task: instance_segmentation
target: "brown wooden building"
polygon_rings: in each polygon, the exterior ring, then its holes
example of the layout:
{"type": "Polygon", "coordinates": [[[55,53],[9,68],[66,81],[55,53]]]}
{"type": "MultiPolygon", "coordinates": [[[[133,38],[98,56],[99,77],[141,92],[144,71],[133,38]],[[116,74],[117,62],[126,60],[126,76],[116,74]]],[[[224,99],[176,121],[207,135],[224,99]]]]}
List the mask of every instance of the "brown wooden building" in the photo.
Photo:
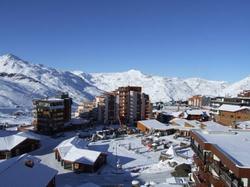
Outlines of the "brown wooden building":
{"type": "Polygon", "coordinates": [[[6,159],[10,158],[26,153],[30,152],[40,147],[40,141],[38,138],[34,137],[30,137],[25,135],[25,133],[17,133],[19,134],[14,134],[2,137],[0,137],[0,159],[6,159]]]}
{"type": "Polygon", "coordinates": [[[199,110],[193,110],[189,109],[191,110],[186,110],[184,113],[184,118],[188,120],[192,120],[203,121],[208,121],[209,119],[209,115],[207,111],[199,110]]]}
{"type": "Polygon", "coordinates": [[[173,134],[175,131],[173,126],[170,126],[153,119],[151,120],[146,120],[138,121],[137,124],[137,130],[138,128],[141,132],[145,133],[156,132],[160,132],[167,135],[168,134],[173,134]]]}
{"type": "Polygon", "coordinates": [[[250,145],[248,141],[250,137],[250,132],[213,132],[195,131],[191,131],[191,145],[195,153],[194,157],[194,161],[196,165],[196,170],[193,174],[193,179],[198,187],[207,187],[211,186],[218,187],[250,187],[250,164],[249,153],[250,145]]]}
{"type": "Polygon", "coordinates": [[[101,168],[106,162],[106,154],[101,152],[87,149],[85,143],[80,139],[76,137],[72,138],[64,141],[59,145],[55,148],[54,153],[55,151],[55,158],[59,163],[60,161],[63,168],[64,166],[64,169],[69,169],[75,172],[82,172],[91,173],[95,172],[101,168]]]}
{"type": "Polygon", "coordinates": [[[237,122],[248,121],[250,120],[250,108],[248,107],[243,107],[235,105],[222,105],[222,106],[218,108],[219,112],[219,113],[215,118],[217,122],[227,126],[235,126],[235,125],[237,122]]]}

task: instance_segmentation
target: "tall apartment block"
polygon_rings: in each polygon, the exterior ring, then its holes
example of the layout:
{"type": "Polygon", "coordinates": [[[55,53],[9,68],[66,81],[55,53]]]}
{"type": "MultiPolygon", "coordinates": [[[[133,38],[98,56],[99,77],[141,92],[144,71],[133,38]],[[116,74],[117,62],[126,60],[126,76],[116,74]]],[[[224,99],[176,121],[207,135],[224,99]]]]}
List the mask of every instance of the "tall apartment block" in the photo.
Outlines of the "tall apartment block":
{"type": "Polygon", "coordinates": [[[151,119],[152,117],[152,109],[153,107],[151,102],[150,101],[149,95],[148,95],[144,93],[142,93],[142,97],[140,98],[142,98],[141,111],[141,119],[143,120],[147,119],[151,119]]]}
{"type": "Polygon", "coordinates": [[[35,128],[35,130],[43,134],[52,134],[56,132],[62,131],[64,127],[64,123],[69,121],[71,118],[71,111],[72,99],[65,93],[63,93],[60,97],[56,98],[43,99],[33,100],[33,107],[34,105],[33,114],[33,124],[35,128]]]}
{"type": "MultiPolygon", "coordinates": [[[[128,86],[126,87],[119,87],[116,91],[104,93],[102,96],[97,96],[93,102],[85,102],[78,107],[78,114],[84,113],[85,109],[88,114],[93,110],[95,114],[95,118],[98,123],[110,124],[121,123],[122,125],[135,124],[138,120],[150,119],[152,116],[152,104],[151,106],[149,95],[142,93],[142,87],[128,86]]],[[[81,114],[77,116],[82,117],[81,114]]]]}
{"type": "Polygon", "coordinates": [[[117,98],[117,94],[116,92],[112,92],[110,93],[106,93],[104,97],[105,98],[104,115],[104,123],[106,124],[110,124],[117,123],[118,121],[118,111],[117,98]]]}
{"type": "Polygon", "coordinates": [[[105,104],[105,96],[96,96],[94,101],[97,113],[96,115],[97,117],[97,122],[100,123],[104,121],[105,104]]]}
{"type": "Polygon", "coordinates": [[[141,87],[135,87],[129,86],[127,87],[120,87],[117,89],[117,93],[119,109],[119,118],[122,124],[132,124],[136,122],[137,121],[141,120],[141,91],[142,91],[141,87]]]}

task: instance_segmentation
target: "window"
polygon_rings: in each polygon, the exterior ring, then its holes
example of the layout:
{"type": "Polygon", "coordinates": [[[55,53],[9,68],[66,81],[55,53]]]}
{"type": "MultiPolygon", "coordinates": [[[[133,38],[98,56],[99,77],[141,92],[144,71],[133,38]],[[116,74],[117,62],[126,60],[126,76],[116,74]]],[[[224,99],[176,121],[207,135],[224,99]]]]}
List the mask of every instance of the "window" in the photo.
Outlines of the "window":
{"type": "Polygon", "coordinates": [[[77,163],[75,163],[74,166],[75,169],[79,169],[79,164],[77,163]]]}

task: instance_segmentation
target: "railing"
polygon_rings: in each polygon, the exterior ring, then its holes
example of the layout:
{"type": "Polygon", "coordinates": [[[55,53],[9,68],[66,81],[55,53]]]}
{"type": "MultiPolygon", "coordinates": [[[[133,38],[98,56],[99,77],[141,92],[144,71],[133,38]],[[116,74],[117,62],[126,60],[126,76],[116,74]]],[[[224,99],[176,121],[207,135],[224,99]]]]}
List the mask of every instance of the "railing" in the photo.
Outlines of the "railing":
{"type": "Polygon", "coordinates": [[[210,165],[212,169],[216,170],[215,171],[220,177],[227,185],[227,186],[232,187],[239,187],[239,183],[238,183],[237,179],[233,178],[235,177],[230,176],[230,174],[222,169],[221,168],[219,165],[220,164],[215,161],[213,161],[210,165]]]}
{"type": "Polygon", "coordinates": [[[208,185],[208,181],[205,180],[205,176],[197,172],[194,172],[193,175],[195,182],[196,185],[194,186],[199,187],[207,187],[208,185]]]}
{"type": "Polygon", "coordinates": [[[191,147],[197,155],[202,161],[204,161],[204,157],[202,152],[193,144],[191,144],[191,147]]]}

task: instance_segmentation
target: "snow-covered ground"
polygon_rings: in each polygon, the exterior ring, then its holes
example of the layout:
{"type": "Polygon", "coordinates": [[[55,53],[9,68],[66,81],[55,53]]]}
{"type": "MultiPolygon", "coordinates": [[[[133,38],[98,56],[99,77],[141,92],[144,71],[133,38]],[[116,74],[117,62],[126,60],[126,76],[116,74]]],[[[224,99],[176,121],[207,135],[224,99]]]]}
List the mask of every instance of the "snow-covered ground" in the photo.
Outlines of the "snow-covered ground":
{"type": "MultiPolygon", "coordinates": [[[[109,185],[122,184],[126,186],[131,186],[131,182],[135,179],[140,181],[143,183],[153,181],[156,183],[165,183],[167,178],[172,178],[171,173],[175,170],[168,165],[168,161],[164,162],[159,161],[159,157],[162,151],[167,151],[160,147],[158,151],[153,151],[141,144],[141,137],[137,137],[137,135],[130,135],[120,138],[109,140],[105,140],[89,143],[89,149],[106,152],[108,155],[107,160],[107,164],[96,173],[92,174],[76,174],[69,170],[66,170],[61,167],[60,163],[55,160],[53,149],[64,140],[75,136],[76,132],[68,132],[63,135],[65,136],[55,139],[45,136],[41,136],[41,141],[42,145],[41,148],[31,153],[33,155],[41,159],[43,163],[59,171],[58,175],[56,178],[57,186],[62,187],[80,186],[85,183],[90,182],[100,185],[109,185]],[[122,172],[117,172],[116,166],[117,164],[118,159],[122,167],[122,172]]],[[[173,139],[173,136],[160,137],[167,141],[171,141],[176,145],[187,140],[183,139],[173,139]]],[[[176,156],[170,161],[174,161],[179,164],[192,162],[191,160],[176,156]]],[[[184,154],[192,157],[193,153],[191,149],[186,149],[184,154]]]]}
{"type": "Polygon", "coordinates": [[[18,108],[10,107],[0,107],[0,124],[20,125],[27,124],[31,124],[32,118],[31,114],[29,110],[29,109],[18,108]]]}

